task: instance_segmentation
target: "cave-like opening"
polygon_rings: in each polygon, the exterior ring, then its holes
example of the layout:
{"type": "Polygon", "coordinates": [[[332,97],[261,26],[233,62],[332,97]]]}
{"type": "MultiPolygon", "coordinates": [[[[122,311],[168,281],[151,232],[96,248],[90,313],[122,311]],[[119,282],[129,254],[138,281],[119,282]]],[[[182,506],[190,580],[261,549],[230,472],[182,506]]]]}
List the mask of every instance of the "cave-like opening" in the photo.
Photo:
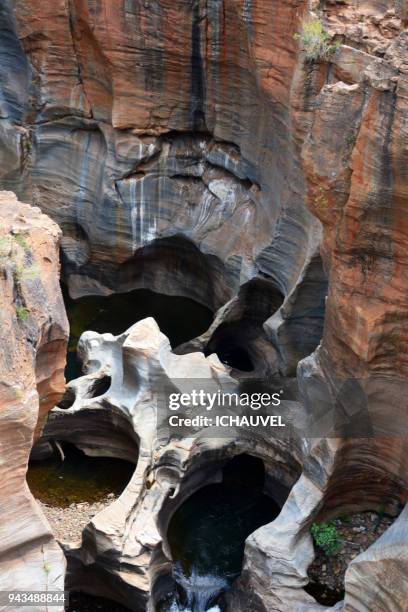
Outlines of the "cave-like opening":
{"type": "Polygon", "coordinates": [[[188,497],[174,513],[168,525],[167,536],[173,560],[173,573],[177,586],[177,592],[169,610],[189,609],[198,612],[212,609],[217,610],[222,603],[223,594],[241,573],[246,538],[255,530],[275,519],[281,509],[278,503],[264,492],[266,476],[263,460],[243,453],[229,461],[222,469],[222,479],[220,483],[206,485],[188,497]]]}
{"type": "Polygon", "coordinates": [[[181,296],[164,295],[147,289],[137,289],[131,292],[106,296],[87,296],[74,301],[65,293],[65,301],[71,332],[67,359],[66,376],[67,381],[73,380],[82,374],[77,360],[76,349],[79,338],[84,331],[91,330],[100,333],[110,333],[117,335],[125,331],[136,322],[151,316],[155,319],[163,333],[168,337],[173,348],[206,332],[213,319],[213,314],[210,309],[194,300],[181,296]]]}
{"type": "Polygon", "coordinates": [[[101,378],[96,380],[93,384],[90,389],[90,398],[97,398],[107,393],[110,388],[112,380],[110,376],[104,376],[101,378]]]}
{"type": "Polygon", "coordinates": [[[27,482],[32,493],[36,499],[48,506],[63,508],[71,504],[90,503],[99,502],[112,494],[115,498],[123,492],[134,472],[135,466],[132,462],[110,457],[98,457],[88,456],[74,445],[61,440],[58,444],[58,453],[54,442],[53,446],[56,451],[45,460],[30,460],[27,473],[27,482]]]}
{"type": "Polygon", "coordinates": [[[205,355],[216,353],[221,361],[235,370],[243,372],[251,372],[256,369],[259,358],[260,349],[256,346],[266,338],[262,324],[279,309],[284,299],[283,293],[269,281],[262,279],[253,279],[241,287],[237,300],[228,320],[220,324],[212,335],[206,346],[205,355]]]}
{"type": "Polygon", "coordinates": [[[244,372],[252,372],[254,369],[254,363],[249,350],[249,344],[250,340],[254,335],[250,327],[246,326],[245,322],[241,321],[235,321],[230,323],[222,323],[214,333],[205,350],[206,355],[213,353],[217,354],[221,362],[234,369],[244,372]]]}
{"type": "Polygon", "coordinates": [[[75,278],[66,273],[64,277],[63,294],[70,325],[70,339],[67,358],[66,379],[70,381],[82,375],[76,354],[76,347],[82,332],[90,330],[101,333],[121,334],[137,322],[147,317],[153,317],[174,348],[203,334],[209,327],[218,308],[230,299],[233,289],[227,281],[224,264],[215,256],[202,253],[194,243],[182,235],[157,239],[137,250],[130,258],[123,262],[112,279],[111,263],[106,262],[106,270],[101,269],[98,278],[86,277],[87,267],[81,268],[81,272],[87,280],[85,295],[82,289],[79,293],[75,278]]]}

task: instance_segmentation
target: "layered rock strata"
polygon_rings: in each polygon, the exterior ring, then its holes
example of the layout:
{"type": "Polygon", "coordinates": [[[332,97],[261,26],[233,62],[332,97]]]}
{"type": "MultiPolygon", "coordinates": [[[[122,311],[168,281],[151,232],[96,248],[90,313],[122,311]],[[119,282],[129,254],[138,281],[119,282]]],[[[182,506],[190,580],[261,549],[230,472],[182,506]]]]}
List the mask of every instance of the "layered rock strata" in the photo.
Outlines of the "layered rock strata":
{"type": "MultiPolygon", "coordinates": [[[[310,1],[227,0],[223,2],[158,0],[143,3],[61,1],[51,3],[7,0],[1,6],[1,184],[48,212],[62,226],[64,271],[72,296],[128,291],[137,287],[192,297],[217,313],[210,331],[185,349],[219,350],[219,338],[239,337],[248,345],[255,373],[294,375],[296,370],[304,401],[298,415],[328,414],[336,423],[331,435],[351,433],[346,440],[298,441],[284,452],[289,466],[293,458],[304,469],[275,522],[249,538],[242,579],[231,596],[233,610],[320,609],[303,590],[313,550],[308,530],[313,520],[351,509],[366,509],[403,501],[407,491],[405,426],[406,336],[406,99],[407,3],[390,0],[310,1]],[[320,19],[340,46],[327,62],[311,63],[294,38],[304,18],[320,19]],[[247,289],[260,286],[263,299],[252,300],[247,289]],[[325,304],[327,309],[323,340],[311,357],[321,337],[325,304]],[[271,304],[271,310],[253,308],[258,302],[271,304]]],[[[137,608],[145,605],[148,589],[155,584],[147,568],[163,537],[156,523],[146,536],[143,523],[135,521],[132,532],[118,500],[119,524],[112,513],[98,532],[99,518],[86,533],[82,552],[73,552],[84,589],[98,577],[109,593],[137,608]]],[[[372,609],[383,587],[376,571],[362,580],[361,593],[356,592],[356,576],[374,566],[357,558],[346,577],[345,609],[372,609]]],[[[77,443],[93,453],[103,446],[115,411],[126,415],[134,389],[106,417],[99,439],[91,419],[91,444],[78,436],[77,443]]],[[[123,418],[117,418],[109,452],[133,453],[138,440],[131,425],[125,445],[120,442],[123,418]]],[[[395,580],[395,603],[407,600],[404,583],[395,580]]],[[[62,418],[56,410],[55,423],[79,417],[73,405],[62,418]]],[[[155,496],[139,477],[136,496],[155,496]]],[[[275,453],[274,443],[258,453],[264,458],[275,453]]],[[[398,565],[400,551],[393,547],[391,566],[398,565]]],[[[85,382],[85,395],[92,396],[91,381],[85,382]]],[[[404,519],[393,526],[403,535],[404,519]]],[[[160,553],[153,563],[167,565],[160,553]]],[[[374,549],[367,557],[381,559],[374,549]]]]}
{"type": "MultiPolygon", "coordinates": [[[[299,363],[298,378],[308,410],[320,404],[322,415],[337,413],[341,433],[346,434],[347,440],[332,441],[336,448],[331,470],[326,462],[327,481],[323,495],[315,509],[318,521],[337,514],[342,509],[365,509],[378,507],[379,498],[392,507],[393,501],[407,501],[406,380],[405,347],[406,323],[406,234],[402,217],[407,197],[404,173],[406,150],[405,63],[407,38],[404,23],[391,10],[392,6],[350,3],[328,3],[322,15],[331,33],[345,42],[333,56],[330,63],[309,64],[306,57],[294,74],[293,91],[309,109],[302,157],[310,208],[323,224],[322,258],[329,280],[324,334],[319,350],[299,363]],[[356,17],[366,32],[364,49],[356,48],[356,17]]],[[[399,547],[386,546],[397,530],[402,542],[405,536],[404,518],[400,518],[376,545],[355,559],[346,575],[344,610],[402,609],[408,595],[393,566],[405,563],[399,547]],[[365,559],[381,558],[382,553],[389,561],[387,577],[383,583],[374,565],[365,564],[365,559]],[[357,588],[356,574],[363,567],[357,588]]],[[[244,587],[235,605],[245,609],[245,592],[251,588],[257,610],[289,609],[295,592],[287,589],[294,586],[288,564],[293,565],[293,554],[285,557],[285,572],[280,557],[281,545],[273,544],[276,530],[283,529],[282,516],[248,540],[246,567],[243,574],[244,587]],[[277,574],[286,574],[284,578],[275,580],[277,574]],[[267,580],[272,580],[277,586],[271,588],[267,580]]],[[[284,531],[295,530],[300,558],[302,530],[298,520],[284,525],[284,531]]],[[[305,500],[301,496],[300,509],[305,510],[305,500]]]]}
{"type": "MultiPolygon", "coordinates": [[[[296,0],[271,6],[260,0],[229,0],[225,2],[155,0],[145,5],[106,1],[98,4],[59,0],[51,5],[27,0],[18,3],[6,2],[2,6],[4,87],[2,133],[4,155],[0,184],[11,187],[27,200],[37,204],[63,227],[63,273],[73,296],[127,291],[140,287],[193,298],[215,311],[239,294],[241,287],[253,279],[261,279],[290,300],[271,338],[285,345],[278,348],[282,367],[293,376],[298,358],[310,354],[321,336],[326,285],[322,269],[313,271],[309,264],[316,255],[320,236],[319,224],[304,205],[305,184],[300,165],[301,130],[293,122],[291,86],[298,50],[293,35],[298,29],[307,3],[296,0]],[[313,295],[311,301],[296,290],[298,282],[313,275],[313,295]],[[306,343],[293,339],[294,329],[301,331],[306,343]]],[[[274,370],[274,354],[266,365],[259,363],[259,369],[274,370]]],[[[255,341],[254,357],[261,352],[255,341]]],[[[275,313],[266,312],[264,321],[275,313]]]]}

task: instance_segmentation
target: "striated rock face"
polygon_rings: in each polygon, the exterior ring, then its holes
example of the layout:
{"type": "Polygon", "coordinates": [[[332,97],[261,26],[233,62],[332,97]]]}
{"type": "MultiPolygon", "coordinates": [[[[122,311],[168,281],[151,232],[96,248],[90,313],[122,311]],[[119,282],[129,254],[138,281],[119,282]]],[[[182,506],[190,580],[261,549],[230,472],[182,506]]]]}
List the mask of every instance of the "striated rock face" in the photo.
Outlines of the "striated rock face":
{"type": "MultiPolygon", "coordinates": [[[[54,540],[50,528],[29,491],[25,479],[26,469],[35,431],[39,435],[47,413],[59,401],[64,389],[64,371],[68,326],[59,285],[59,269],[58,248],[61,233],[57,226],[38,209],[19,203],[12,192],[0,192],[0,199],[0,387],[0,590],[64,590],[65,559],[61,550],[54,540]]],[[[32,605],[32,610],[42,610],[43,606],[32,605]]]]}
{"type": "MultiPolygon", "coordinates": [[[[101,591],[138,609],[145,607],[150,587],[154,604],[168,565],[164,526],[157,516],[184,479],[209,483],[216,472],[204,471],[206,453],[220,461],[245,449],[270,462],[270,471],[284,480],[288,495],[280,516],[248,539],[242,578],[230,596],[231,611],[311,610],[321,608],[303,589],[314,552],[309,530],[312,521],[348,511],[392,506],[406,499],[407,477],[406,409],[408,280],[407,267],[407,5],[400,0],[274,0],[151,0],[144,2],[3,0],[0,9],[0,157],[0,184],[40,207],[61,225],[64,275],[72,297],[128,291],[140,287],[167,294],[191,297],[216,313],[209,331],[178,352],[247,349],[255,374],[297,376],[302,396],[297,418],[328,413],[330,439],[323,439],[319,427],[311,440],[260,444],[240,439],[216,449],[203,440],[172,442],[155,452],[148,416],[156,375],[173,379],[174,371],[192,375],[191,368],[202,367],[210,378],[226,372],[218,362],[199,353],[174,356],[152,321],[118,338],[86,335],[82,344],[85,357],[93,355],[87,376],[70,385],[71,406],[54,411],[44,436],[71,439],[88,453],[140,457],[135,477],[122,497],[86,530],[81,550],[72,550],[70,580],[81,587],[101,591]],[[310,63],[293,37],[305,17],[319,17],[340,46],[327,62],[310,63]],[[108,376],[111,384],[99,400],[99,382],[108,376]],[[146,395],[139,396],[138,378],[146,395]]],[[[344,609],[370,610],[374,600],[384,602],[388,592],[371,560],[395,576],[393,602],[407,601],[406,583],[398,580],[398,566],[404,567],[405,557],[392,544],[396,536],[405,541],[406,520],[401,517],[375,548],[355,559],[346,576],[344,609]]],[[[47,370],[50,354],[46,348],[39,358],[45,410],[55,399],[47,370]]]]}
{"type": "MultiPolygon", "coordinates": [[[[405,58],[408,38],[402,23],[391,11],[390,3],[346,3],[327,3],[323,12],[331,34],[340,35],[345,43],[333,57],[331,64],[299,65],[294,75],[293,88],[308,111],[305,117],[307,130],[302,148],[302,156],[309,208],[323,223],[322,257],[329,283],[323,339],[317,351],[299,363],[298,377],[304,400],[310,412],[320,405],[323,414],[336,414],[341,433],[348,431],[347,440],[332,440],[331,460],[327,454],[324,462],[327,480],[317,484],[321,495],[313,511],[319,521],[347,510],[374,508],[379,498],[391,506],[395,500],[406,501],[408,488],[407,475],[406,403],[407,255],[404,211],[407,203],[406,157],[407,121],[405,58]],[[357,49],[359,27],[364,29],[364,45],[357,49]]],[[[235,609],[245,609],[247,589],[252,589],[254,610],[310,609],[295,599],[300,596],[301,575],[291,581],[292,559],[304,559],[302,521],[288,519],[284,506],[280,518],[248,540],[242,587],[234,596],[235,609]],[[276,530],[282,529],[297,538],[296,554],[289,548],[282,564],[282,547],[276,544],[276,530]]],[[[396,568],[405,563],[400,548],[386,544],[398,537],[404,542],[406,527],[402,516],[376,545],[355,559],[346,575],[344,610],[401,609],[408,594],[396,568]],[[379,567],[387,576],[381,583],[379,567]]],[[[302,514],[308,505],[298,482],[292,492],[302,514]]]]}
{"type": "MultiPolygon", "coordinates": [[[[363,444],[360,457],[355,449],[348,470],[354,461],[361,466],[354,479],[356,500],[363,482],[368,497],[372,478],[377,495],[383,465],[391,472],[383,477],[389,489],[384,495],[401,494],[406,488],[405,472],[406,438],[399,435],[406,427],[406,402],[401,400],[405,393],[407,370],[406,352],[407,338],[407,230],[404,212],[408,199],[408,190],[405,170],[408,110],[406,104],[407,73],[404,62],[408,49],[407,31],[397,33],[395,29],[400,22],[394,19],[393,40],[387,19],[381,24],[370,16],[363,21],[382,34],[385,47],[382,52],[367,46],[373,55],[345,45],[333,59],[333,78],[321,88],[315,99],[315,110],[309,133],[302,150],[303,164],[308,184],[308,200],[310,208],[321,220],[324,228],[322,254],[329,277],[329,289],[326,307],[325,330],[321,347],[300,371],[324,381],[330,393],[341,396],[344,404],[353,402],[356,411],[362,397],[366,401],[374,429],[373,452],[378,458],[378,472],[371,466],[364,467],[367,448],[363,444]],[[354,380],[355,391],[338,389],[348,380],[354,380]],[[388,437],[394,437],[391,453],[388,437]]],[[[345,19],[345,39],[353,38],[355,30],[345,19]]],[[[328,8],[328,22],[337,33],[332,11],[328,8]]],[[[341,479],[351,498],[349,478],[344,474],[341,479]]],[[[390,7],[377,6],[379,13],[390,7]]]]}
{"type": "Polygon", "coordinates": [[[33,0],[2,3],[3,53],[0,69],[14,85],[4,88],[1,143],[7,152],[0,173],[0,184],[14,187],[23,198],[38,205],[63,227],[63,271],[72,296],[128,291],[140,287],[164,293],[192,297],[215,311],[238,294],[241,286],[255,278],[262,278],[290,301],[272,338],[286,346],[280,350],[281,367],[293,376],[298,358],[308,355],[321,337],[326,286],[322,269],[307,271],[319,241],[319,223],[306,208],[304,198],[305,185],[300,165],[301,130],[294,125],[288,138],[288,126],[293,123],[291,84],[298,51],[294,36],[307,5],[305,1],[293,0],[272,5],[261,0],[190,1],[156,0],[143,4],[106,0],[99,3],[60,0],[39,5],[33,0]],[[293,303],[304,298],[295,285],[312,274],[314,279],[312,302],[305,295],[305,305],[293,303]],[[306,342],[293,340],[294,328],[301,330],[306,342]],[[307,337],[303,330],[312,323],[313,329],[307,337]]]}
{"type": "Polygon", "coordinates": [[[337,372],[354,372],[357,377],[376,372],[407,376],[407,363],[402,348],[407,341],[405,325],[407,288],[406,281],[407,258],[406,245],[407,230],[403,211],[407,195],[405,174],[406,156],[405,147],[407,110],[405,106],[406,73],[398,69],[401,55],[407,52],[408,36],[404,35],[390,47],[384,60],[377,60],[350,48],[340,52],[333,69],[343,74],[351,62],[360,78],[354,84],[339,82],[323,87],[316,99],[317,108],[309,137],[303,149],[304,166],[310,180],[308,197],[312,210],[322,221],[325,227],[323,249],[326,267],[330,273],[330,289],[328,298],[324,349],[336,367],[337,372]],[[349,133],[343,133],[347,116],[349,133]],[[324,135],[329,132],[330,140],[325,141],[324,135]]]}

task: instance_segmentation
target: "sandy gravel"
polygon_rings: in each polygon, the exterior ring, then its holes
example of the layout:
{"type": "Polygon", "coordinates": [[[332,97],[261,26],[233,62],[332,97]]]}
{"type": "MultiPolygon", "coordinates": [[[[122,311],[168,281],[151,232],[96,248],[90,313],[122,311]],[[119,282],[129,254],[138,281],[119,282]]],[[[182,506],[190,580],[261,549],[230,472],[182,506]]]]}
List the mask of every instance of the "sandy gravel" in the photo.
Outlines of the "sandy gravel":
{"type": "Polygon", "coordinates": [[[50,524],[56,539],[61,542],[75,542],[81,539],[82,531],[94,516],[113,502],[118,497],[114,494],[110,493],[103,499],[97,502],[90,503],[86,502],[76,503],[71,503],[68,507],[62,508],[49,506],[37,500],[50,524]]]}

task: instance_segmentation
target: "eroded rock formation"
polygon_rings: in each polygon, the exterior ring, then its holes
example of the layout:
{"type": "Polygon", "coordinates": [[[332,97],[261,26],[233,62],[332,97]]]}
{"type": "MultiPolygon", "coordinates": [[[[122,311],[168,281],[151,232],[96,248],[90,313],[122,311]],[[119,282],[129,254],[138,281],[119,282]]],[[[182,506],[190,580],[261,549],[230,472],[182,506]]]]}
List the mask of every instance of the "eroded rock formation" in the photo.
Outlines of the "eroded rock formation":
{"type": "MultiPolygon", "coordinates": [[[[13,193],[1,192],[0,203],[0,402],[0,590],[47,590],[62,591],[64,587],[65,559],[61,550],[54,540],[50,528],[27,487],[25,475],[34,435],[39,436],[47,413],[60,399],[64,390],[64,370],[68,331],[68,326],[59,285],[59,263],[58,250],[61,233],[58,227],[38,209],[19,203],[13,193]]],[[[44,606],[33,604],[32,610],[43,610],[44,606]]]]}
{"type": "Polygon", "coordinates": [[[5,88],[3,131],[5,157],[0,182],[39,206],[62,226],[64,234],[62,246],[64,274],[72,296],[127,291],[139,287],[191,297],[215,311],[238,294],[241,286],[259,276],[290,300],[276,334],[285,338],[281,365],[293,374],[298,358],[311,353],[321,335],[326,287],[321,268],[313,273],[313,302],[295,306],[297,280],[311,276],[307,269],[319,246],[319,222],[308,212],[304,198],[305,185],[300,166],[299,146],[302,133],[295,128],[288,138],[288,126],[292,121],[291,84],[298,49],[294,37],[307,3],[291,2],[270,6],[261,1],[195,2],[156,0],[145,5],[105,1],[99,4],[60,1],[50,5],[28,1],[3,3],[4,59],[1,69],[20,86],[5,88]],[[303,341],[290,339],[293,330],[313,327],[303,341]]]}
{"type": "MultiPolygon", "coordinates": [[[[69,569],[67,579],[70,587],[113,598],[136,610],[155,605],[168,594],[172,583],[167,528],[172,515],[185,499],[204,485],[219,481],[223,465],[234,456],[247,452],[264,461],[268,475],[268,490],[277,503],[283,504],[291,487],[299,476],[303,453],[300,435],[294,440],[270,440],[267,434],[252,437],[248,431],[231,430],[226,437],[198,428],[196,436],[169,430],[167,404],[163,404],[167,387],[172,392],[189,392],[200,380],[207,391],[236,390],[237,384],[214,354],[206,358],[201,351],[179,356],[172,353],[169,341],[160,331],[153,319],[144,319],[119,337],[87,331],[81,338],[79,348],[86,375],[68,385],[71,407],[54,409],[45,429],[43,440],[56,439],[72,442],[87,453],[124,457],[138,463],[133,478],[119,499],[95,517],[85,531],[82,543],[67,548],[69,569]],[[111,383],[95,396],[94,389],[108,376],[111,383]],[[130,435],[135,441],[133,452],[129,452],[130,435]],[[111,422],[111,429],[99,426],[106,421],[111,422]]],[[[295,402],[289,402],[288,410],[302,410],[295,402]]]]}
{"type": "MultiPolygon", "coordinates": [[[[353,429],[347,442],[336,440],[332,469],[327,455],[325,470],[329,472],[323,496],[314,508],[320,518],[332,516],[342,507],[358,509],[372,507],[379,498],[391,503],[393,498],[406,499],[406,387],[405,349],[406,341],[406,241],[405,222],[401,217],[406,204],[405,151],[407,109],[405,102],[406,72],[402,57],[406,56],[406,33],[392,6],[350,3],[327,3],[322,17],[327,18],[328,31],[346,43],[334,55],[330,64],[302,64],[294,74],[293,88],[309,109],[302,156],[310,208],[323,224],[322,256],[329,279],[324,335],[318,351],[298,364],[298,378],[308,410],[319,404],[329,410],[338,407],[345,426],[360,411],[365,412],[361,429],[353,429]]],[[[273,545],[276,530],[283,526],[284,508],[279,519],[249,539],[243,593],[251,585],[258,609],[289,609],[296,591],[285,590],[301,580],[292,581],[288,566],[293,564],[293,553],[285,556],[286,571],[282,573],[281,545],[273,545]],[[275,583],[281,585],[268,590],[265,575],[271,580],[276,574],[290,574],[275,583]],[[270,573],[264,570],[270,563],[270,573]]],[[[369,580],[366,575],[357,588],[353,564],[346,576],[344,610],[389,609],[400,610],[407,595],[389,561],[391,586],[383,583],[374,568],[369,580]]],[[[381,539],[374,549],[356,558],[355,567],[369,567],[363,562],[381,549],[381,539]]],[[[299,539],[303,533],[300,520],[286,522],[284,529],[290,532],[293,527],[299,539]]],[[[302,560],[307,556],[300,539],[296,547],[302,560]]],[[[402,540],[406,531],[401,518],[399,527],[402,540]]],[[[302,513],[306,503],[302,495],[300,506],[302,513]]],[[[395,547],[391,556],[398,557],[399,553],[395,547]]],[[[235,605],[245,606],[245,598],[235,605]]]]}
{"type": "MultiPolygon", "coordinates": [[[[384,503],[390,507],[406,498],[406,459],[407,293],[406,60],[408,39],[406,3],[395,0],[288,1],[244,0],[153,0],[146,2],[4,0],[1,6],[0,184],[40,207],[62,226],[63,272],[72,297],[128,291],[139,287],[195,299],[215,312],[214,323],[205,335],[180,348],[176,358],[153,324],[145,341],[131,330],[120,338],[84,336],[84,356],[98,354],[85,377],[72,384],[63,409],[53,412],[46,435],[71,438],[87,452],[128,456],[140,451],[137,473],[122,497],[86,530],[82,549],[70,551],[72,584],[110,595],[138,609],[146,605],[148,589],[153,589],[152,602],[160,595],[169,557],[158,509],[165,506],[166,492],[183,491],[182,480],[210,481],[214,474],[205,468],[207,454],[220,460],[244,450],[270,461],[270,472],[286,481],[288,497],[278,518],[248,538],[243,576],[230,596],[230,609],[256,611],[321,609],[305,591],[307,568],[314,554],[309,531],[312,520],[384,503]],[[297,377],[302,397],[296,408],[300,424],[312,416],[328,413],[337,437],[322,439],[318,428],[315,438],[260,445],[241,438],[215,449],[202,440],[165,445],[155,456],[143,430],[157,374],[172,378],[157,354],[162,345],[169,364],[185,364],[188,375],[197,364],[210,375],[224,369],[215,359],[190,350],[221,353],[227,362],[244,347],[254,375],[297,377]],[[294,37],[304,18],[319,18],[340,46],[327,61],[310,62],[294,37]],[[110,386],[99,398],[97,381],[109,377],[110,386]],[[89,436],[68,427],[80,418],[89,436]],[[345,440],[339,436],[351,422],[358,425],[345,440]],[[140,376],[149,401],[138,396],[140,376]]],[[[372,549],[353,562],[346,577],[344,609],[369,610],[382,591],[381,574],[370,573],[368,559],[382,557],[372,549]],[[358,576],[363,576],[360,595],[355,592],[358,576]]],[[[396,580],[395,603],[408,599],[404,584],[396,580]]],[[[392,527],[404,536],[405,514],[392,527]]],[[[392,543],[395,531],[383,537],[392,543]]]]}
{"type": "Polygon", "coordinates": [[[407,541],[408,531],[407,518],[408,508],[406,507],[397,520],[378,541],[362,554],[352,561],[346,575],[346,581],[347,589],[345,605],[346,610],[374,609],[403,610],[406,605],[406,590],[398,587],[399,584],[404,583],[407,570],[407,541]]]}
{"type": "MultiPolygon", "coordinates": [[[[315,554],[309,529],[316,517],[326,518],[344,512],[376,508],[380,498],[387,512],[395,513],[395,501],[403,500],[405,480],[404,462],[393,439],[387,459],[382,441],[352,437],[347,443],[338,438],[306,439],[311,414],[310,408],[297,401],[283,401],[284,420],[293,425],[290,435],[273,438],[268,430],[256,433],[241,428],[231,429],[226,437],[199,427],[195,435],[171,432],[166,424],[168,413],[163,403],[163,389],[181,392],[195,388],[199,379],[206,390],[238,390],[238,385],[215,355],[206,358],[199,352],[178,356],[171,352],[170,343],[151,318],[136,324],[120,337],[87,331],[80,340],[79,349],[86,375],[68,384],[69,403],[53,410],[44,432],[43,441],[59,439],[73,443],[89,454],[121,457],[138,463],[133,478],[119,499],[95,517],[84,532],[82,541],[65,546],[69,564],[67,579],[69,587],[115,599],[134,609],[153,609],[175,589],[171,571],[171,554],[167,540],[167,529],[170,519],[186,498],[205,485],[220,481],[222,468],[232,457],[246,453],[263,460],[267,476],[267,491],[282,508],[280,515],[270,524],[260,528],[248,539],[242,576],[228,596],[228,609],[257,611],[276,610],[318,610],[322,608],[304,589],[308,582],[307,569],[315,554]],[[364,454],[370,458],[370,470],[361,462],[364,454]],[[357,498],[356,491],[360,484],[367,493],[357,498]],[[343,480],[352,477],[345,490],[343,480]],[[361,473],[366,480],[362,486],[361,473]]],[[[377,575],[370,572],[363,560],[383,554],[389,565],[395,601],[404,601],[404,585],[398,581],[398,567],[405,562],[399,548],[392,548],[393,537],[405,537],[405,514],[398,520],[375,546],[355,559],[346,576],[346,605],[356,600],[373,602],[381,588],[377,575]],[[356,591],[356,572],[360,571],[360,561],[364,577],[364,595],[356,591]],[[381,546],[381,541],[390,541],[389,548],[381,546]]]]}

